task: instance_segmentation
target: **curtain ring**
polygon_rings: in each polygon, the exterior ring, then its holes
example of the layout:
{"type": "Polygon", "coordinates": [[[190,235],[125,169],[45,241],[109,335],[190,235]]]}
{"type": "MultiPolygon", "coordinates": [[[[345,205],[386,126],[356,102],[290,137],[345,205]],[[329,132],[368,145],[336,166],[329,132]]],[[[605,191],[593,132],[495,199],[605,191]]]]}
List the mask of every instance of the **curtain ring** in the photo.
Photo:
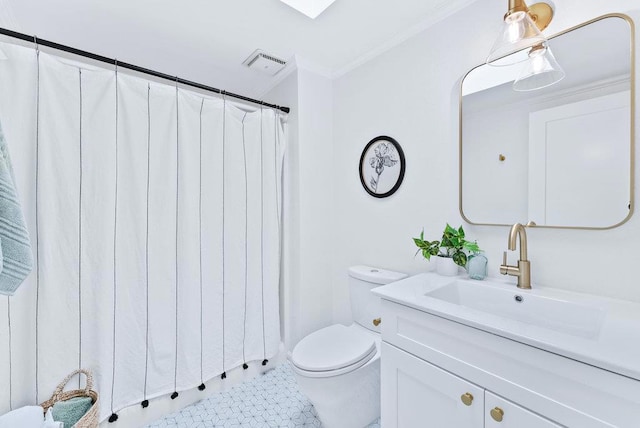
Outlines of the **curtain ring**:
{"type": "Polygon", "coordinates": [[[118,62],[117,58],[115,60],[114,58],[115,71],[114,69],[116,76],[118,72],[118,62]]]}
{"type": "Polygon", "coordinates": [[[39,53],[39,47],[38,40],[36,35],[34,35],[33,38],[34,42],[34,46],[37,53],[39,53]]]}

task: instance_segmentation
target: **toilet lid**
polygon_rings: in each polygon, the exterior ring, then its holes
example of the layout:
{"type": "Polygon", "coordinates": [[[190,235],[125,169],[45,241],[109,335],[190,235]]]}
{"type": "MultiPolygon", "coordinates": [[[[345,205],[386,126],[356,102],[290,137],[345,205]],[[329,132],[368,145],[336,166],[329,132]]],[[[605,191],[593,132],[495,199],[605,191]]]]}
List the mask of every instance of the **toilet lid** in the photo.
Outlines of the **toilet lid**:
{"type": "Polygon", "coordinates": [[[370,335],[352,328],[337,324],[319,330],[307,336],[298,343],[292,352],[292,363],[300,369],[308,371],[327,371],[338,370],[355,364],[376,353],[376,346],[375,341],[370,335]]]}

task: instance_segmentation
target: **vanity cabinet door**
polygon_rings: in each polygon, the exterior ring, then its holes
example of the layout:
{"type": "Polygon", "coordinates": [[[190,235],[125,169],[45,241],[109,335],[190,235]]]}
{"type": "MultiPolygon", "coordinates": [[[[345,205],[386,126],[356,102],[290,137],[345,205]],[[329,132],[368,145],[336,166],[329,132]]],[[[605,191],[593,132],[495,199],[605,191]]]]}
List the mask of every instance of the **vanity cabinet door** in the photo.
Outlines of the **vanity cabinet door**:
{"type": "Polygon", "coordinates": [[[381,364],[381,407],[383,428],[483,428],[484,394],[483,389],[410,354],[383,342],[381,364]]]}
{"type": "Polygon", "coordinates": [[[561,428],[562,426],[555,423],[507,400],[497,396],[489,391],[485,391],[485,428],[561,428]]]}

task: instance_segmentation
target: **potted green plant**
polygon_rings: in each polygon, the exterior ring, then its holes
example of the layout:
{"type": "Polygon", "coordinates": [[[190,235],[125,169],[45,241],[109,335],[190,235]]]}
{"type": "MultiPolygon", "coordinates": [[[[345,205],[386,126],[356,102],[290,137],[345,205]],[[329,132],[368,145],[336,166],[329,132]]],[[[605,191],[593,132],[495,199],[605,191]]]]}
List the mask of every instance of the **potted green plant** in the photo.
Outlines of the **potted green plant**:
{"type": "Polygon", "coordinates": [[[476,241],[466,241],[465,233],[462,226],[457,229],[453,228],[447,223],[440,241],[428,241],[424,239],[424,229],[418,238],[413,238],[414,243],[418,248],[416,254],[421,253],[426,260],[430,260],[431,256],[438,256],[436,267],[437,272],[442,275],[453,276],[457,274],[458,266],[465,267],[467,263],[469,253],[476,253],[481,251],[476,241]]]}

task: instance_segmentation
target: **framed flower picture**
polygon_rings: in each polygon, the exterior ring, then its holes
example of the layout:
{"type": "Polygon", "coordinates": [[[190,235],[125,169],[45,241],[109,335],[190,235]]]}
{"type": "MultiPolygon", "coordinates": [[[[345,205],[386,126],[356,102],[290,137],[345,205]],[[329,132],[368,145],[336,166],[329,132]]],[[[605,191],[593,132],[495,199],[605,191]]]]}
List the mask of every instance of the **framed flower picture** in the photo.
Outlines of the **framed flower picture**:
{"type": "Polygon", "coordinates": [[[370,141],[365,147],[361,155],[359,169],[361,182],[365,190],[372,196],[378,198],[385,198],[395,193],[398,189],[403,181],[405,170],[405,157],[402,149],[396,140],[387,136],[378,136],[370,141]]]}

